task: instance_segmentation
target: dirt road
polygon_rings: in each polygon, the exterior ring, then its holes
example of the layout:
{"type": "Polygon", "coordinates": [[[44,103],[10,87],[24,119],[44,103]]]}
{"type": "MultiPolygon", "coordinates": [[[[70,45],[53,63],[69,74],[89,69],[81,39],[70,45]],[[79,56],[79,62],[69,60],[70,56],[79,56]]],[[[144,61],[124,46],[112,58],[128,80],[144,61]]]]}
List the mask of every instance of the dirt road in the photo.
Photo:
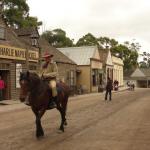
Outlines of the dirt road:
{"type": "MultiPolygon", "coordinates": [[[[56,110],[47,111],[42,120],[42,124],[45,132],[45,137],[39,140],[36,139],[35,134],[35,124],[34,115],[28,107],[24,107],[21,109],[17,109],[13,111],[0,112],[0,150],[150,150],[150,89],[137,89],[133,92],[129,91],[120,92],[113,94],[113,101],[104,101],[103,95],[99,96],[96,95],[94,96],[83,97],[79,99],[74,99],[69,102],[67,116],[68,121],[68,125],[65,129],[65,132],[63,133],[58,132],[58,128],[60,123],[60,117],[58,111],[56,110]]],[[[0,109],[6,107],[8,106],[0,106],[0,109]]]]}

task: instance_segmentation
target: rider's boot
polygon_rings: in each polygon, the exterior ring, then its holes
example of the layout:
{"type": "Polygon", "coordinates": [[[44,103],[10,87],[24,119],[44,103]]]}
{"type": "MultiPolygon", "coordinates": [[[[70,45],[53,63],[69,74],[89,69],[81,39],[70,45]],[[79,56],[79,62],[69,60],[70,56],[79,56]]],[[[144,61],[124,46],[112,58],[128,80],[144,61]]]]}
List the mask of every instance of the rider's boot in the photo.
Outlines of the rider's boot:
{"type": "Polygon", "coordinates": [[[49,104],[48,108],[51,109],[52,109],[57,107],[56,103],[57,97],[58,96],[53,97],[49,100],[49,104]]]}

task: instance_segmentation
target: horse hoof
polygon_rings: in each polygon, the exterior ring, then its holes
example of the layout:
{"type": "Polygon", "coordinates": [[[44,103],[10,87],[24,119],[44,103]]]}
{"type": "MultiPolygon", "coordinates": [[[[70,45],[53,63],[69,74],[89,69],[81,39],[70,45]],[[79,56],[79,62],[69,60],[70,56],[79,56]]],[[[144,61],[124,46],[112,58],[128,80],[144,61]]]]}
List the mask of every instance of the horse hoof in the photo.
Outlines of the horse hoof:
{"type": "Polygon", "coordinates": [[[64,125],[67,126],[67,122],[64,122],[64,125]]]}
{"type": "Polygon", "coordinates": [[[60,131],[64,132],[64,128],[62,127],[60,127],[59,130],[62,130],[60,131]]]}
{"type": "Polygon", "coordinates": [[[39,134],[36,134],[36,136],[38,139],[43,137],[44,136],[44,132],[43,132],[39,134]]]}

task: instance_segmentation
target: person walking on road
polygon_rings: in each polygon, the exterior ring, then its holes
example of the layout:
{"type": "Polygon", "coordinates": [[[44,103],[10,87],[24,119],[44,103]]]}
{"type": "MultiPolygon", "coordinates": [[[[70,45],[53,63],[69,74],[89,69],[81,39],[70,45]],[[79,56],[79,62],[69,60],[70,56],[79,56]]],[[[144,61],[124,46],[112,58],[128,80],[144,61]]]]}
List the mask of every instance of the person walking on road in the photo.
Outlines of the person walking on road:
{"type": "Polygon", "coordinates": [[[5,87],[4,80],[3,82],[1,75],[0,78],[0,101],[4,100],[3,99],[3,91],[5,87]]]}
{"type": "Polygon", "coordinates": [[[113,87],[112,80],[111,81],[110,77],[107,78],[106,91],[105,96],[105,100],[107,100],[107,97],[109,93],[109,99],[111,102],[112,98],[112,91],[113,87]]]}

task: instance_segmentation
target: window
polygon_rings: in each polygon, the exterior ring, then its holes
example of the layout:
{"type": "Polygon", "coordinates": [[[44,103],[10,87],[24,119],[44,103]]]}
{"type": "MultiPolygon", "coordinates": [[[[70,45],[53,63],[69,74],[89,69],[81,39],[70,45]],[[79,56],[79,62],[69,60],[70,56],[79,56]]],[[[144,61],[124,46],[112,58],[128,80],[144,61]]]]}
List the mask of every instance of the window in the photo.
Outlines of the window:
{"type": "Polygon", "coordinates": [[[74,70],[70,70],[72,71],[68,71],[67,74],[67,80],[70,86],[74,86],[75,84],[75,75],[74,70]]]}
{"type": "Polygon", "coordinates": [[[70,71],[70,85],[73,86],[74,84],[74,71],[72,71],[74,70],[70,71]]]}
{"type": "Polygon", "coordinates": [[[32,38],[31,40],[32,44],[31,42],[32,46],[37,46],[37,39],[36,38],[32,38]]]}
{"type": "Polygon", "coordinates": [[[98,69],[93,69],[92,72],[92,78],[93,86],[95,86],[99,84],[99,78],[98,69]]]}
{"type": "Polygon", "coordinates": [[[5,28],[4,27],[0,27],[0,39],[5,39],[5,28]]]}

